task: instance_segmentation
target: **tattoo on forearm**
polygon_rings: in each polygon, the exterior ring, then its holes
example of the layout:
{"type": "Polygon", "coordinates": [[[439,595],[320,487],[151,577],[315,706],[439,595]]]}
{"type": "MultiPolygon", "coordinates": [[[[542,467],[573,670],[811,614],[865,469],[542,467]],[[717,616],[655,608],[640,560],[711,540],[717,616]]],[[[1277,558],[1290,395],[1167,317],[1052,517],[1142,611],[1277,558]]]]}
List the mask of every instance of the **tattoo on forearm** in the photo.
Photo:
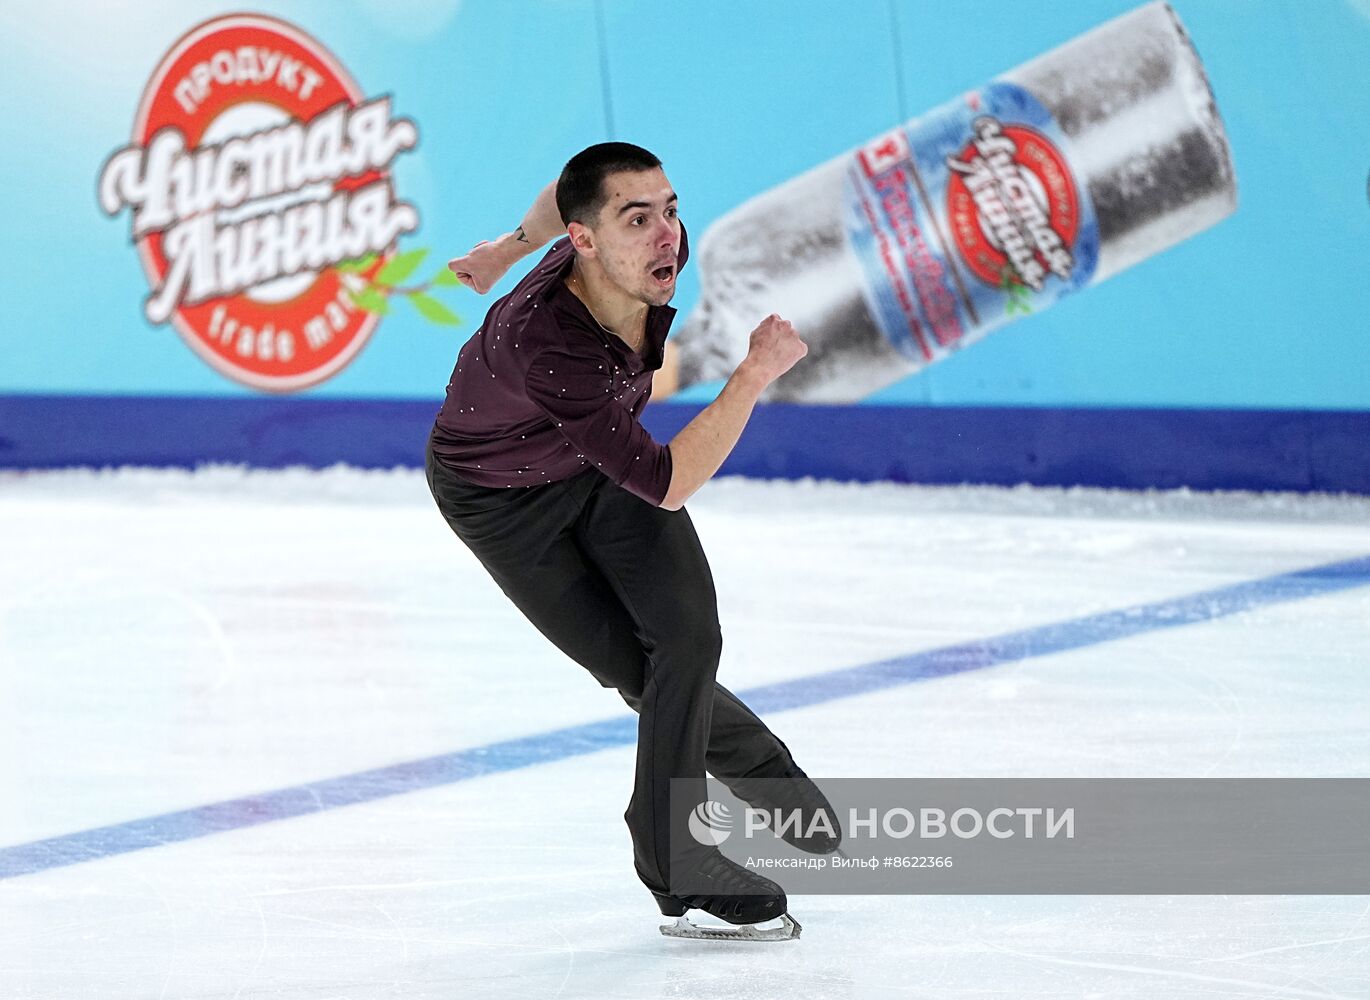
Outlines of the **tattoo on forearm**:
{"type": "Polygon", "coordinates": [[[515,236],[517,241],[526,243],[530,242],[527,237],[521,224],[516,231],[515,236]]]}

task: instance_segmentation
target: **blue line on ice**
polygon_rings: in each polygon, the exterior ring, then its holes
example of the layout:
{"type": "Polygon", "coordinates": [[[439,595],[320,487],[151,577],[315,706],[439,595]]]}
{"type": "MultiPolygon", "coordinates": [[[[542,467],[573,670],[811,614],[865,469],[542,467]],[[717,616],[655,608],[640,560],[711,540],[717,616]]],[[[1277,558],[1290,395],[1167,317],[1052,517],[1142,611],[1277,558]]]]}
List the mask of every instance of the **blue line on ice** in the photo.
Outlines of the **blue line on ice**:
{"type": "MultiPolygon", "coordinates": [[[[396,795],[632,744],[636,738],[636,717],[625,715],[231,800],[59,836],[0,849],[0,880],[396,795]]],[[[1164,600],[770,684],[738,693],[758,713],[776,712],[911,683],[1108,642],[1151,631],[1218,619],[1248,610],[1370,584],[1370,555],[1164,600]]]]}

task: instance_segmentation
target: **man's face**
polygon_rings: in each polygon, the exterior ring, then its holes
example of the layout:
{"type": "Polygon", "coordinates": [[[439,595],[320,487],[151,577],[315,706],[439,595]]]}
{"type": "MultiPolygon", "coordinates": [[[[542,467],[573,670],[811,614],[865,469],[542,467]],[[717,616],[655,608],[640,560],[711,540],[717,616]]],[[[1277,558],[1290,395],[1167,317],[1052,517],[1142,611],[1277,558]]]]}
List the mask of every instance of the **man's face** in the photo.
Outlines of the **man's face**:
{"type": "Polygon", "coordinates": [[[607,277],[629,295],[649,305],[661,306],[669,302],[675,291],[680,229],[677,213],[677,198],[661,167],[645,171],[619,172],[607,175],[602,183],[606,201],[590,234],[595,259],[599,261],[607,277]]]}

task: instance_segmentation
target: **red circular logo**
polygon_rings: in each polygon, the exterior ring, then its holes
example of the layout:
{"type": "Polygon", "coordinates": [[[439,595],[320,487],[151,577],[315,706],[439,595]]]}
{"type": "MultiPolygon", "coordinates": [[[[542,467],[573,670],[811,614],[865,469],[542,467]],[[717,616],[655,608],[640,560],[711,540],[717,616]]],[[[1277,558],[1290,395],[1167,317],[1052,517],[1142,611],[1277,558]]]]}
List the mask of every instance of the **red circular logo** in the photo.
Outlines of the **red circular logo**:
{"type": "Polygon", "coordinates": [[[388,96],[368,100],[341,64],[314,38],[286,22],[260,15],[230,15],[195,26],[172,47],[151,76],[138,110],[130,144],[107,159],[98,184],[101,206],[109,215],[131,208],[133,236],[151,291],[144,310],[151,323],[170,322],[195,352],[218,372],[248,386],[285,393],[319,383],[337,373],[357,355],[377,325],[378,316],[358,306],[352,296],[365,282],[346,262],[371,261],[375,267],[395,251],[397,237],[418,228],[418,212],[395,196],[388,169],[395,156],[417,145],[417,129],[410,120],[392,118],[388,96]]]}
{"type": "Polygon", "coordinates": [[[1072,252],[1080,225],[1080,206],[1074,177],[1059,150],[1041,133],[1024,125],[1002,125],[990,116],[975,119],[976,137],[955,157],[949,157],[948,212],[951,233],[968,268],[982,281],[999,288],[1015,282],[1039,291],[1050,273],[1068,279],[1073,263],[1072,252]]]}

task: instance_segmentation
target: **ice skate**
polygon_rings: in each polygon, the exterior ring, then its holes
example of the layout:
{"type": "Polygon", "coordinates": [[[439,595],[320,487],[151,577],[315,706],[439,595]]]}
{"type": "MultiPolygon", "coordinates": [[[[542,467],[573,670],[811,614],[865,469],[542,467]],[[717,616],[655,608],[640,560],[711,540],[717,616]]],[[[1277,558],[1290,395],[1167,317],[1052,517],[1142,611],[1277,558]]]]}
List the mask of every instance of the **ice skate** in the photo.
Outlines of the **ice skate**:
{"type": "Polygon", "coordinates": [[[797,849],[811,854],[826,855],[838,851],[841,843],[841,829],[836,812],[824,794],[797,764],[791,762],[790,767],[778,775],[735,779],[729,784],[732,791],[755,808],[763,810],[769,824],[777,810],[782,819],[778,834],[784,841],[797,849]],[[786,823],[796,809],[799,813],[799,823],[786,823]]]}
{"type": "Polygon", "coordinates": [[[777,884],[734,863],[715,850],[702,856],[696,878],[710,884],[710,892],[676,895],[652,891],[663,915],[676,918],[675,923],[661,925],[660,930],[664,936],[689,939],[718,940],[775,941],[797,939],[802,926],[787,913],[787,896],[777,884]],[[726,924],[695,923],[686,914],[691,909],[703,910],[726,924]]]}

